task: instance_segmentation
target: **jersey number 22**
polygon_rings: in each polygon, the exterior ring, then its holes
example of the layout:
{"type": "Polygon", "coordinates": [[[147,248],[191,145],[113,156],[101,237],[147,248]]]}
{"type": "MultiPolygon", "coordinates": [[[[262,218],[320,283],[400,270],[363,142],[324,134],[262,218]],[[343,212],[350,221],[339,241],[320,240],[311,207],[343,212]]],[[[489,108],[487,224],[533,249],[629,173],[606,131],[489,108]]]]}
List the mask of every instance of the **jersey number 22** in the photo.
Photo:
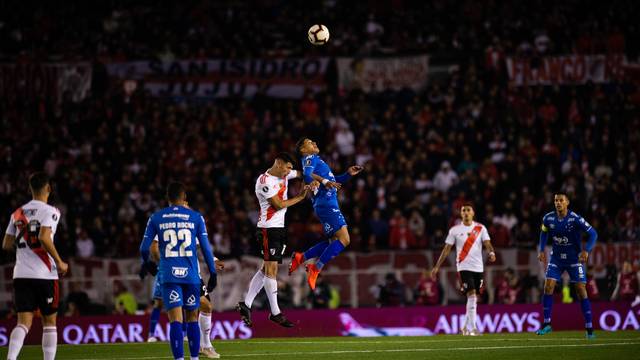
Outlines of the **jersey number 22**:
{"type": "Polygon", "coordinates": [[[182,229],[177,232],[177,234],[175,230],[166,230],[163,235],[164,242],[169,242],[165,248],[165,258],[180,257],[187,257],[192,256],[192,251],[187,249],[191,244],[191,231],[186,229],[182,229]],[[181,244],[178,246],[178,240],[182,240],[181,244]],[[177,246],[178,250],[175,250],[177,246]]]}

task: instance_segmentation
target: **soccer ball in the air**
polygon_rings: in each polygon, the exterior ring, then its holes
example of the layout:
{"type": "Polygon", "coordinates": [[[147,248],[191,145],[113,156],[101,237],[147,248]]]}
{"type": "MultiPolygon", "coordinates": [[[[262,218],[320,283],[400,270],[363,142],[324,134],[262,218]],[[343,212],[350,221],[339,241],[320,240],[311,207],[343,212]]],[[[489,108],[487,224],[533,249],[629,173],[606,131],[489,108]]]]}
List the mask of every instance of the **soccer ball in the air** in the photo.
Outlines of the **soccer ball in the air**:
{"type": "Polygon", "coordinates": [[[310,42],[314,45],[325,45],[328,41],[330,36],[328,28],[324,25],[320,24],[315,24],[310,27],[308,31],[308,38],[310,42]]]}

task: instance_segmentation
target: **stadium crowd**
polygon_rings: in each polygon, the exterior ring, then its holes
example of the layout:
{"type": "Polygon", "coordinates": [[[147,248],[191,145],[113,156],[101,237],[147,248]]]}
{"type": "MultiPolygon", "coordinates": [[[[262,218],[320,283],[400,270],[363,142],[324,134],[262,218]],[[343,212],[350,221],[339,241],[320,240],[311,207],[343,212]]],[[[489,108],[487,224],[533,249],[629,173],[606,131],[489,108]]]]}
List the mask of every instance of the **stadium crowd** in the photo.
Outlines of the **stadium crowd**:
{"type": "Polygon", "coordinates": [[[319,51],[308,46],[305,35],[309,25],[320,21],[331,29],[332,39],[322,53],[347,56],[402,53],[430,53],[448,57],[482,53],[488,46],[510,54],[518,52],[525,55],[548,54],[626,52],[636,58],[640,44],[640,30],[633,14],[638,12],[638,3],[631,0],[597,1],[565,1],[539,0],[523,2],[475,1],[454,2],[441,0],[424,1],[418,0],[352,2],[329,0],[315,2],[266,0],[250,1],[211,1],[193,0],[175,2],[139,1],[134,4],[125,1],[112,0],[93,4],[82,2],[68,2],[63,7],[49,2],[11,1],[0,3],[0,59],[74,60],[78,59],[131,60],[156,57],[162,59],[220,57],[229,58],[314,55],[319,51]]]}

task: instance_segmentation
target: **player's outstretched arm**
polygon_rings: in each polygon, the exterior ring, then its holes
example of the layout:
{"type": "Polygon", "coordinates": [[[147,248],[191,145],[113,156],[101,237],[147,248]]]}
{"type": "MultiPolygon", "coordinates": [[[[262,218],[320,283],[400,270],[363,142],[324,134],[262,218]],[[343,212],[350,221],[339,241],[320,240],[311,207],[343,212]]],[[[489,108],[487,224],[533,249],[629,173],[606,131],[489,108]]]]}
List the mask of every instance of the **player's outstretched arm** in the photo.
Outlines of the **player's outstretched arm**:
{"type": "Polygon", "coordinates": [[[440,267],[445,260],[449,254],[452,248],[452,245],[446,243],[438,259],[436,264],[433,268],[431,272],[431,278],[435,280],[440,268],[440,267]]]}
{"type": "Polygon", "coordinates": [[[336,176],[336,180],[338,183],[345,184],[351,177],[356,175],[360,173],[364,168],[364,167],[359,165],[355,165],[348,168],[347,172],[338,176],[336,176]]]}
{"type": "Polygon", "coordinates": [[[276,195],[271,197],[272,198],[267,199],[270,205],[277,210],[289,207],[294,205],[305,199],[305,198],[309,191],[309,185],[305,185],[302,191],[296,196],[290,199],[285,200],[281,199],[276,195]]]}

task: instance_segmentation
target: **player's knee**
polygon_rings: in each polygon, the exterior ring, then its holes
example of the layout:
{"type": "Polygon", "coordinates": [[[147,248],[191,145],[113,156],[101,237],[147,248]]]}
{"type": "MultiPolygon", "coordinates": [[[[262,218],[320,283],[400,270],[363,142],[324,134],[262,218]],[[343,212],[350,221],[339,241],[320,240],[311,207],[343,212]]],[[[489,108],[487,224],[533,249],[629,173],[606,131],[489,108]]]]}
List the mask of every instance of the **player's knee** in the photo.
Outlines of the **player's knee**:
{"type": "Polygon", "coordinates": [[[346,227],[343,227],[339,232],[337,237],[338,239],[345,247],[349,245],[350,243],[350,237],[346,227]]]}
{"type": "Polygon", "coordinates": [[[213,309],[211,302],[205,297],[201,297],[200,302],[200,311],[203,312],[207,313],[211,313],[213,309]]]}
{"type": "Polygon", "coordinates": [[[544,287],[544,293],[548,295],[553,294],[555,286],[555,283],[551,283],[547,282],[544,287]]]}
{"type": "MultiPolygon", "coordinates": [[[[46,316],[43,316],[42,320],[43,326],[48,326],[48,327],[52,326],[56,326],[56,315],[54,312],[54,314],[46,316]]],[[[29,329],[30,327],[31,323],[30,325],[29,323],[29,329]]]]}

